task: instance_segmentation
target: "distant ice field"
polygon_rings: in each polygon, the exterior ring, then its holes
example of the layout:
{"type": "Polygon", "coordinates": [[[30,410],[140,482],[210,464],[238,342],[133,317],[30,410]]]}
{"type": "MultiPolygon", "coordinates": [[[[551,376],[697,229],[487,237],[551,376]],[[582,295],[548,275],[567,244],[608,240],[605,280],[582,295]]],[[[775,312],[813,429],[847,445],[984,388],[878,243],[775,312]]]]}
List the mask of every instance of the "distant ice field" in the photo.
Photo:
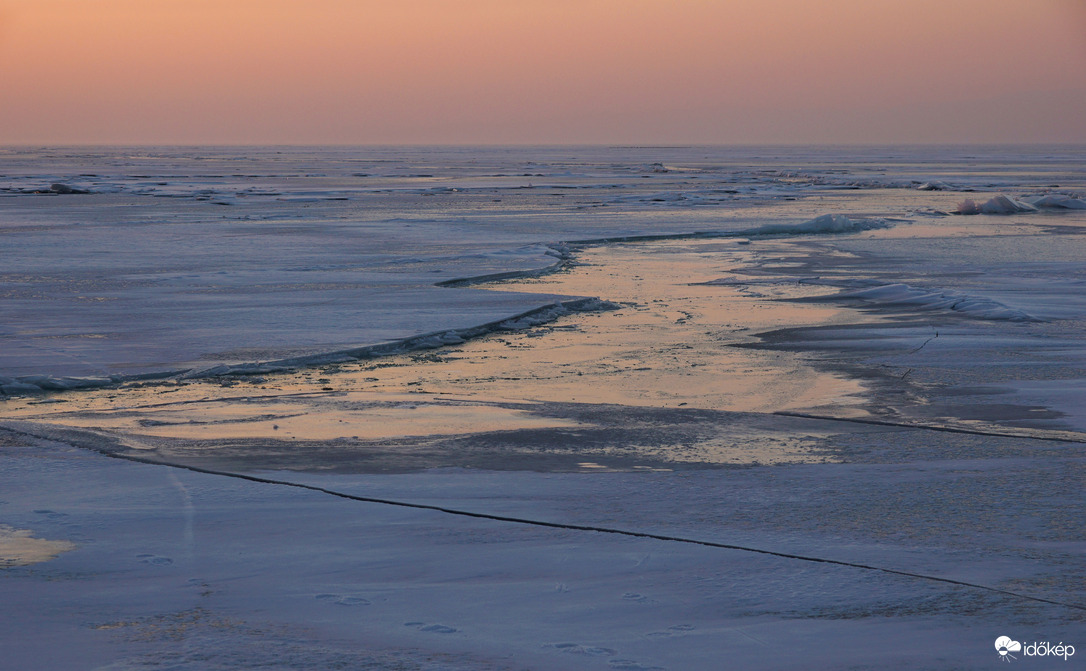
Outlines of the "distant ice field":
{"type": "Polygon", "coordinates": [[[849,254],[874,259],[842,286],[864,308],[956,307],[958,315],[1026,321],[1082,320],[1086,211],[1051,205],[1028,213],[950,216],[967,197],[978,203],[1000,196],[1068,203],[1086,195],[1086,156],[1079,147],[704,147],[43,148],[11,147],[0,150],[0,380],[10,388],[52,380],[198,371],[225,365],[292,360],[497,321],[575,297],[515,292],[455,283],[460,278],[537,271],[576,257],[576,241],[699,233],[760,240],[786,238],[819,240],[828,254],[849,254]]]}

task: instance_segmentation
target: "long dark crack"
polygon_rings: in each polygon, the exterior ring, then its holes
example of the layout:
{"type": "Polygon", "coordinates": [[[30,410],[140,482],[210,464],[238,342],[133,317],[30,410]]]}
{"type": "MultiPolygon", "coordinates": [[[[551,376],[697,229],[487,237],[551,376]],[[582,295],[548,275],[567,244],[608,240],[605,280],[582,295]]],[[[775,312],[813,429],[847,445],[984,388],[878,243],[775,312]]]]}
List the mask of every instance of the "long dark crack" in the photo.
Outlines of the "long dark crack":
{"type": "MultiPolygon", "coordinates": [[[[806,562],[841,566],[980,590],[1014,598],[1086,611],[1086,605],[1064,602],[960,580],[854,562],[770,550],[742,545],[608,527],[554,522],[517,517],[491,514],[414,502],[356,495],[308,484],[143,458],[131,455],[118,454],[96,447],[65,443],[76,448],[89,450],[110,458],[151,465],[162,466],[257,483],[281,486],[317,492],[347,500],[421,510],[425,510],[463,517],[555,529],[591,532],[695,545],[753,553],[806,562]]],[[[50,440],[56,439],[26,431],[5,427],[7,431],[34,438],[50,440]]],[[[778,413],[803,416],[798,413],[778,413]]]]}

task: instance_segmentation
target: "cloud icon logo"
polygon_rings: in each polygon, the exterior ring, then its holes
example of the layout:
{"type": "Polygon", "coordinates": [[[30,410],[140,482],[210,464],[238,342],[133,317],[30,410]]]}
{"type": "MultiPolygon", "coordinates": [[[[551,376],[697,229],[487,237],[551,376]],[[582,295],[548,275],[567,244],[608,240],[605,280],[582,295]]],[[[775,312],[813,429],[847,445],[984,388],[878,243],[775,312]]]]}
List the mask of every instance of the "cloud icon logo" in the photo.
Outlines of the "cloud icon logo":
{"type": "Polygon", "coordinates": [[[1021,643],[1013,640],[1009,637],[1005,636],[1001,636],[995,640],[995,647],[1000,656],[1003,661],[1010,661],[1010,659],[1017,659],[1009,653],[1021,651],[1021,643]]]}

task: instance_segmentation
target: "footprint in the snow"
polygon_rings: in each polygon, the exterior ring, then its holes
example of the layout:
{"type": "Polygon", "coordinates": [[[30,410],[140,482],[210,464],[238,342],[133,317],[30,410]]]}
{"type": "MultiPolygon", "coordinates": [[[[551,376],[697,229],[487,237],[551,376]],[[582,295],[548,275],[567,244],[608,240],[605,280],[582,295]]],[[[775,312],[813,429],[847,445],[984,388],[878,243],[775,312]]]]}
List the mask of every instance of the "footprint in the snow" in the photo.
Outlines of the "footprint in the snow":
{"type": "Polygon", "coordinates": [[[458,631],[457,629],[439,624],[433,624],[421,628],[421,631],[446,634],[450,633],[454,633],[458,631]]]}
{"type": "Polygon", "coordinates": [[[69,516],[65,513],[57,512],[47,509],[39,509],[32,511],[37,514],[44,515],[51,519],[59,519],[69,516]]]}
{"type": "Polygon", "coordinates": [[[657,631],[646,634],[649,637],[667,637],[695,630],[696,626],[689,624],[680,624],[678,625],[674,625],[670,627],[665,631],[657,631]]]}
{"type": "Polygon", "coordinates": [[[319,600],[333,603],[338,605],[349,606],[355,606],[370,605],[370,601],[362,597],[338,594],[319,594],[314,597],[319,600]]]}
{"type": "Polygon", "coordinates": [[[649,597],[636,593],[625,593],[622,598],[625,600],[631,601],[639,603],[643,603],[647,601],[649,597]]]}
{"type": "Polygon", "coordinates": [[[425,632],[447,634],[456,633],[458,630],[454,628],[439,624],[427,624],[423,622],[406,622],[403,626],[413,627],[425,632]]]}
{"type": "Polygon", "coordinates": [[[143,563],[159,566],[165,566],[170,565],[174,562],[171,558],[150,554],[141,554],[136,557],[143,563]]]}
{"type": "Polygon", "coordinates": [[[617,671],[665,671],[663,667],[653,666],[645,666],[633,660],[617,659],[613,659],[608,661],[611,668],[617,671]]]}
{"type": "Polygon", "coordinates": [[[616,651],[608,648],[589,646],[569,642],[553,644],[550,646],[564,653],[595,656],[604,655],[614,655],[616,651]]]}

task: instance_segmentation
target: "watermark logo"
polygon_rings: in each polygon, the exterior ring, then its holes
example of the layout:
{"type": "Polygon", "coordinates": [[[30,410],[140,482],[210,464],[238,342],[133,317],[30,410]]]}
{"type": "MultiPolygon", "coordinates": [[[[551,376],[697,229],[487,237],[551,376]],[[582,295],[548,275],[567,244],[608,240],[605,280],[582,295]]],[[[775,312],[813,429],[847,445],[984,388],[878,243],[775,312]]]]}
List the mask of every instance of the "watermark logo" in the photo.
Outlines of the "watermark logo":
{"type": "Polygon", "coordinates": [[[1025,645],[1007,636],[1000,636],[995,641],[994,645],[1001,661],[1008,662],[1019,659],[1013,653],[1019,653],[1027,658],[1034,657],[1061,657],[1066,661],[1076,653],[1073,645],[1065,645],[1062,641],[1054,645],[1049,642],[1035,642],[1025,645]]]}
{"type": "Polygon", "coordinates": [[[995,642],[995,647],[1002,661],[1008,662],[1012,659],[1017,659],[1011,652],[1019,652],[1022,647],[1020,642],[1012,640],[1009,636],[999,636],[995,642]]]}

